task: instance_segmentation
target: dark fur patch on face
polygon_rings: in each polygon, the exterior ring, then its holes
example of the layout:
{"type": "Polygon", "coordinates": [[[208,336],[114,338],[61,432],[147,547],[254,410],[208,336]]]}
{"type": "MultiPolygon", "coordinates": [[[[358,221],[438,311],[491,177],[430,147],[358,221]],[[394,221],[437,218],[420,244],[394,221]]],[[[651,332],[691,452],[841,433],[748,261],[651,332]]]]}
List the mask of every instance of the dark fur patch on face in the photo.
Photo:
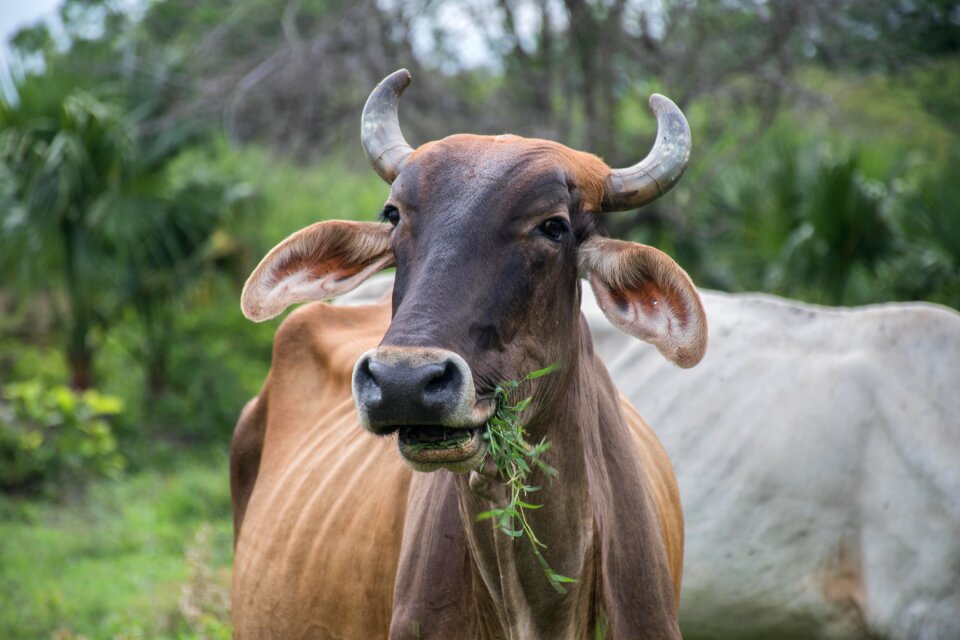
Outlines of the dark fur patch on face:
{"type": "Polygon", "coordinates": [[[394,291],[394,320],[385,337],[384,345],[441,347],[461,354],[472,367],[479,388],[519,377],[562,358],[565,352],[576,348],[579,307],[577,280],[577,244],[598,229],[597,215],[609,169],[598,157],[573,150],[554,142],[507,136],[456,135],[421,146],[410,158],[394,185],[389,202],[402,214],[391,238],[398,267],[394,291]],[[557,236],[542,229],[548,219],[560,219],[570,230],[557,236]]]}

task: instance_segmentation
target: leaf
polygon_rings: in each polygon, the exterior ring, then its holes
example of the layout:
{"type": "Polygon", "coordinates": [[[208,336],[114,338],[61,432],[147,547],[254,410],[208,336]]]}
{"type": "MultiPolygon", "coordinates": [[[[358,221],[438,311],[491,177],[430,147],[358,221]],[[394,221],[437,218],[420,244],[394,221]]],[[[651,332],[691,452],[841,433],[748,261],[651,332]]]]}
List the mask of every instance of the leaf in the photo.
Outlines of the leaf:
{"type": "Polygon", "coordinates": [[[109,415],[116,415],[122,413],[123,409],[123,402],[121,398],[115,396],[102,394],[94,390],[90,390],[83,393],[83,400],[95,414],[104,416],[109,415]]]}
{"type": "Polygon", "coordinates": [[[551,373],[559,368],[559,364],[560,363],[556,362],[542,369],[529,373],[523,380],[532,380],[547,375],[551,373]]]}
{"type": "Polygon", "coordinates": [[[532,397],[528,397],[510,408],[510,410],[515,413],[520,413],[524,411],[529,405],[532,400],[532,397]]]}
{"type": "Polygon", "coordinates": [[[525,509],[532,509],[534,510],[542,508],[545,505],[539,504],[533,504],[518,500],[517,505],[525,509]]]}
{"type": "Polygon", "coordinates": [[[555,468],[544,462],[538,460],[537,463],[538,468],[547,475],[554,477],[558,477],[558,472],[555,468]]]}

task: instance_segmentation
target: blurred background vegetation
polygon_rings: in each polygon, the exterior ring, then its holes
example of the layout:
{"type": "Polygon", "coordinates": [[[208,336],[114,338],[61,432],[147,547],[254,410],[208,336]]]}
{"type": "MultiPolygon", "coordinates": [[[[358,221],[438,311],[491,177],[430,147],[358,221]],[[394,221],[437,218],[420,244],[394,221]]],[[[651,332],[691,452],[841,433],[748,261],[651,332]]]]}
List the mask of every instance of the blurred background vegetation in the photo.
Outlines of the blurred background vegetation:
{"type": "Polygon", "coordinates": [[[699,285],[734,291],[760,290],[833,306],[920,299],[960,308],[960,2],[945,0],[417,0],[64,0],[55,16],[12,34],[6,83],[0,101],[0,602],[0,638],[229,638],[227,593],[231,542],[225,450],[239,410],[267,374],[274,323],[259,327],[242,319],[237,303],[243,280],[264,253],[286,235],[321,218],[375,219],[388,188],[367,168],[357,136],[361,104],[378,79],[405,65],[415,78],[401,109],[406,136],[414,144],[460,131],[541,136],[600,154],[613,166],[634,163],[649,150],[655,125],[645,101],[655,90],[673,98],[690,117],[695,145],[687,175],[669,196],[640,211],[607,218],[611,235],[652,243],[673,255],[699,285]]]}

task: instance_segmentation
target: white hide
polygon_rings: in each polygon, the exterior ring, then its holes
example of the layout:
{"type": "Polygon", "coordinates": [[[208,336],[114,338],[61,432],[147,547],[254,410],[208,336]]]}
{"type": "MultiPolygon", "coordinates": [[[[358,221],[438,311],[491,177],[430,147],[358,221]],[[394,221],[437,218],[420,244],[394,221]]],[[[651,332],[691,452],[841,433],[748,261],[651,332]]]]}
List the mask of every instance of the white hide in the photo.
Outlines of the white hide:
{"type": "MultiPolygon", "coordinates": [[[[960,640],[960,314],[947,308],[919,303],[836,309],[800,304],[771,296],[701,291],[710,330],[706,357],[688,371],[671,365],[654,348],[612,328],[584,283],[583,309],[593,332],[595,347],[618,385],[654,429],[668,451],[679,481],[686,522],[686,542],[680,624],[685,640],[765,638],[883,638],[893,640],[960,640]]],[[[343,299],[347,305],[373,301],[389,291],[393,278],[381,275],[343,299]]]]}
{"type": "Polygon", "coordinates": [[[838,309],[801,304],[770,296],[701,291],[710,330],[706,356],[698,366],[685,371],[668,364],[652,347],[628,338],[608,325],[588,294],[582,307],[593,332],[595,347],[617,384],[651,425],[667,449],[678,478],[686,520],[686,543],[680,623],[685,638],[862,638],[960,640],[960,314],[943,307],[917,303],[838,309]]]}

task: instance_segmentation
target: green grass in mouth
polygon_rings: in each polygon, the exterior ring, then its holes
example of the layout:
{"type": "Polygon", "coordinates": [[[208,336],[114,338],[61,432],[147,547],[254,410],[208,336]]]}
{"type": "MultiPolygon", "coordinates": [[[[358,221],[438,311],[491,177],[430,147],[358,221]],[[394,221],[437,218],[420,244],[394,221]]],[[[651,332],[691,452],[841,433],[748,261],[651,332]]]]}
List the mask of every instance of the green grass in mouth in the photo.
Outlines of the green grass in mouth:
{"type": "Polygon", "coordinates": [[[471,439],[474,431],[463,429],[450,429],[451,433],[453,437],[445,438],[441,440],[428,442],[422,441],[404,446],[413,452],[420,452],[426,450],[445,449],[454,447],[464,443],[471,439]]]}
{"type": "Polygon", "coordinates": [[[509,490],[509,499],[506,505],[478,514],[477,521],[492,519],[502,533],[513,538],[526,537],[535,556],[541,565],[552,586],[560,593],[565,593],[564,583],[575,583],[575,579],[558,574],[550,566],[540,550],[548,548],[536,536],[526,516],[526,511],[543,508],[544,504],[533,504],[526,501],[528,494],[535,493],[541,487],[529,485],[527,480],[534,467],[549,477],[557,477],[557,471],[541,458],[549,448],[549,442],[544,438],[539,444],[533,445],[526,440],[527,433],[520,416],[532,401],[531,397],[512,404],[510,397],[513,391],[523,382],[541,377],[559,368],[554,364],[545,368],[532,372],[519,381],[502,382],[495,390],[497,409],[493,417],[487,423],[482,437],[488,442],[488,453],[509,490]]]}

